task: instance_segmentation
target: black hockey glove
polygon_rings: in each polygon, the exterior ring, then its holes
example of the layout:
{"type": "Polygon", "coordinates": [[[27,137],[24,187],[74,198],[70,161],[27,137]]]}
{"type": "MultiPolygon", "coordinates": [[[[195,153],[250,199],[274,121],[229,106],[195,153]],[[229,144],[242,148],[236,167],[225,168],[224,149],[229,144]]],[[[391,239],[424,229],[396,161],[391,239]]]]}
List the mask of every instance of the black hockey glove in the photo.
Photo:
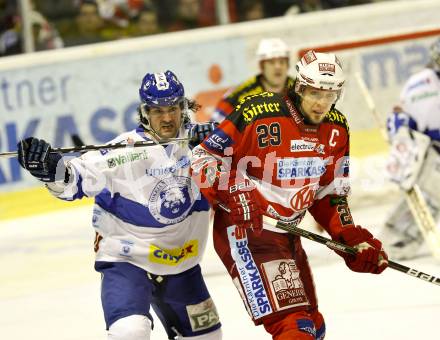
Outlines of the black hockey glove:
{"type": "Polygon", "coordinates": [[[62,155],[58,153],[50,153],[51,145],[43,140],[32,137],[22,140],[17,144],[18,160],[22,167],[30,172],[30,174],[44,182],[53,182],[56,180],[64,180],[66,169],[63,162],[58,162],[62,159],[62,155]],[[56,166],[60,163],[58,167],[56,166]]]}
{"type": "Polygon", "coordinates": [[[216,129],[219,124],[220,123],[214,122],[207,122],[205,123],[199,123],[193,124],[190,128],[189,132],[189,136],[190,140],[189,145],[191,149],[198,145],[209,135],[216,129]]]}

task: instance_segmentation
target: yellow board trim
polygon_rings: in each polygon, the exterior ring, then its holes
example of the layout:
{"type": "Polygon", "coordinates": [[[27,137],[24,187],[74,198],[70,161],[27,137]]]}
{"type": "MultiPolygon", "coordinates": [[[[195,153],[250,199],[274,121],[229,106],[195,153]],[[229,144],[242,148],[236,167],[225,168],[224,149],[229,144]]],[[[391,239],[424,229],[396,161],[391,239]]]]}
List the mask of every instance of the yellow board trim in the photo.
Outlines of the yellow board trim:
{"type": "Polygon", "coordinates": [[[63,201],[52,196],[45,187],[39,187],[21,191],[2,193],[0,193],[0,220],[12,219],[22,217],[43,213],[69,208],[93,204],[93,198],[85,198],[71,202],[63,201]]]}
{"type": "Polygon", "coordinates": [[[362,158],[365,157],[380,153],[388,152],[389,147],[387,143],[381,133],[379,129],[370,129],[366,130],[359,130],[350,132],[350,156],[362,158]]]}
{"type": "MultiPolygon", "coordinates": [[[[63,201],[54,197],[43,186],[22,191],[0,193],[0,220],[4,220],[44,213],[79,206],[90,205],[94,202],[92,198],[87,198],[70,202],[63,201]]],[[[351,156],[363,158],[370,155],[387,151],[388,146],[381,135],[379,129],[373,129],[369,130],[360,130],[351,132],[351,156]]]]}

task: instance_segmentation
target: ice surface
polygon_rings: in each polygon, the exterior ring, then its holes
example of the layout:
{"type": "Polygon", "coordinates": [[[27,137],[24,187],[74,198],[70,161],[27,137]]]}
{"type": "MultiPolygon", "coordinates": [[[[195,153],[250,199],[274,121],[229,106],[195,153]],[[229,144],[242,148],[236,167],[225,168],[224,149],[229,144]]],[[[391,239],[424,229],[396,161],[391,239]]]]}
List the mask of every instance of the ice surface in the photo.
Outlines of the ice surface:
{"type": "MultiPolygon", "coordinates": [[[[38,216],[0,222],[0,261],[2,268],[0,272],[0,326],[2,339],[21,340],[105,340],[106,336],[99,295],[100,276],[93,269],[93,245],[94,233],[91,226],[91,207],[81,207],[38,216]]],[[[339,257],[321,245],[305,240],[304,245],[309,255],[314,275],[321,310],[325,317],[327,326],[327,340],[395,340],[432,339],[440,310],[440,287],[408,276],[393,270],[387,270],[380,276],[354,273],[347,269],[339,257]]],[[[211,245],[203,261],[202,266],[212,296],[217,305],[223,325],[224,339],[271,339],[262,327],[253,326],[233,285],[213,251],[211,245]]],[[[368,227],[377,235],[389,206],[373,206],[353,211],[355,222],[368,227]]],[[[401,263],[440,277],[440,266],[430,257],[424,257],[401,263]]],[[[167,339],[158,319],[151,339],[167,339]]]]}

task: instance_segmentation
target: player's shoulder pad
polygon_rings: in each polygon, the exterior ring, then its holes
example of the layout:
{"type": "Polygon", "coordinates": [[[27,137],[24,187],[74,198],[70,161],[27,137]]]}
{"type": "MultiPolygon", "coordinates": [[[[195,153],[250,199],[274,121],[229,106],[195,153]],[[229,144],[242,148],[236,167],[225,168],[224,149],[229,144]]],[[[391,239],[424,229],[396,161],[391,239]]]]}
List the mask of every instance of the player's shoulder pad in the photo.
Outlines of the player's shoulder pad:
{"type": "Polygon", "coordinates": [[[335,108],[332,108],[325,117],[324,122],[333,124],[338,125],[344,127],[347,132],[348,134],[349,132],[349,127],[348,122],[345,116],[345,115],[335,108]]]}
{"type": "Polygon", "coordinates": [[[412,96],[411,101],[413,102],[430,97],[434,97],[438,95],[438,87],[435,86],[438,77],[435,71],[429,68],[425,68],[419,72],[412,75],[406,82],[403,88],[402,93],[403,96],[412,96]]]}
{"type": "Polygon", "coordinates": [[[233,113],[226,118],[233,122],[240,131],[241,131],[248,125],[257,120],[269,117],[285,116],[285,103],[282,96],[278,94],[270,92],[264,92],[256,95],[249,96],[238,105],[236,107],[233,113]]]}
{"type": "Polygon", "coordinates": [[[289,89],[293,87],[295,82],[295,79],[290,76],[288,76],[287,79],[287,84],[286,82],[287,88],[288,89],[289,89]]]}
{"type": "Polygon", "coordinates": [[[255,77],[250,78],[244,82],[233,89],[227,94],[226,99],[233,100],[233,102],[238,103],[244,99],[245,98],[252,95],[260,93],[264,91],[258,79],[258,76],[253,76],[255,77]]]}
{"type": "Polygon", "coordinates": [[[238,97],[242,94],[241,93],[247,92],[248,89],[255,87],[255,86],[258,82],[257,76],[254,76],[241,83],[231,90],[232,91],[228,93],[228,97],[238,97]]]}

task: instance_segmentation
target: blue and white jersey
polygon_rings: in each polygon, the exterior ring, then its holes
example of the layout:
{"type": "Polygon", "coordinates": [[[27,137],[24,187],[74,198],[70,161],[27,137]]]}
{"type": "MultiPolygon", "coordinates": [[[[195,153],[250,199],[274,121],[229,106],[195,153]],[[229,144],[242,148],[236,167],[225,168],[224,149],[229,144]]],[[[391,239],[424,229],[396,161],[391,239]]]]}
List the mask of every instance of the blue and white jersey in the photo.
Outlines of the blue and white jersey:
{"type": "Polygon", "coordinates": [[[405,125],[412,129],[428,135],[433,140],[440,141],[440,77],[433,69],[426,68],[410,77],[405,84],[400,96],[400,103],[401,109],[394,113],[388,118],[387,125],[391,137],[396,133],[400,126],[405,125]]]}
{"type": "MultiPolygon", "coordinates": [[[[60,190],[54,190],[55,186],[48,185],[49,190],[60,199],[71,200],[94,196],[95,202],[93,217],[93,225],[100,239],[96,256],[97,261],[129,262],[154,274],[161,275],[181,273],[199,263],[206,246],[209,220],[209,205],[206,199],[201,196],[198,188],[192,180],[189,173],[191,152],[186,143],[163,145],[136,148],[129,147],[118,149],[87,152],[80,157],[71,160],[66,164],[71,170],[73,178],[60,190]]],[[[110,142],[129,144],[133,142],[155,139],[141,128],[122,134],[110,142]]],[[[179,136],[187,136],[188,132],[182,128],[179,136]]]]}

